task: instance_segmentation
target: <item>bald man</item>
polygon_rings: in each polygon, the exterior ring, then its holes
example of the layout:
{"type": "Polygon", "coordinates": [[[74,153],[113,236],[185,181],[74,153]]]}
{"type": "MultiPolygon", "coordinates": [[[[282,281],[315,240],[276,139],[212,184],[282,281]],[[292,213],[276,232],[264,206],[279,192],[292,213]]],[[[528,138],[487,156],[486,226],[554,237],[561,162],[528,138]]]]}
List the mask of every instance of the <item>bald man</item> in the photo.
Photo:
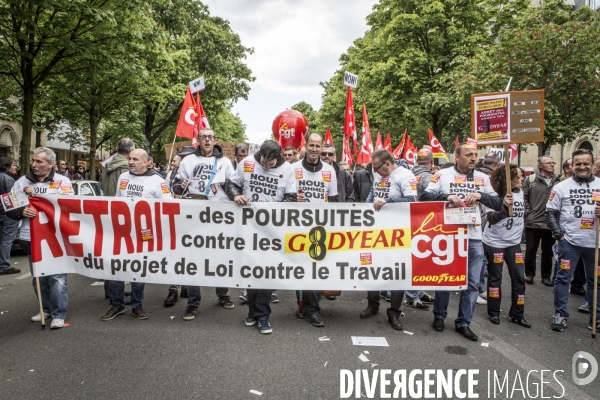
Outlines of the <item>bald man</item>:
{"type": "MultiPolygon", "coordinates": [[[[144,149],[133,149],[128,156],[128,171],[119,176],[115,197],[150,198],[172,198],[168,183],[156,173],[156,170],[148,168],[147,164],[148,160],[148,155],[144,149]]],[[[110,288],[110,296],[111,308],[100,318],[104,321],[110,320],[125,312],[124,281],[111,281],[110,288]]],[[[149,316],[142,306],[145,283],[135,282],[131,282],[132,297],[131,302],[132,314],[139,319],[147,319],[149,316]]]]}

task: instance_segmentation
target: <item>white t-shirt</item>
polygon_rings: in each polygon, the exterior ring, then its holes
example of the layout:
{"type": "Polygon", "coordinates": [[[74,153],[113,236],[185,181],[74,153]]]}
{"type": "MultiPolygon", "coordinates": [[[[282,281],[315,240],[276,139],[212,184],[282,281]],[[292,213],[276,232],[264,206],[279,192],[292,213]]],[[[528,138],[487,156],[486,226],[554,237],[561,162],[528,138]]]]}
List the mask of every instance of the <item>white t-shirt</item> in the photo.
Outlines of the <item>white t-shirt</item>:
{"type": "MultiPolygon", "coordinates": [[[[470,181],[467,174],[463,174],[459,172],[454,168],[446,168],[437,172],[433,176],[425,192],[437,194],[442,193],[450,195],[456,195],[464,200],[469,193],[485,193],[490,195],[497,196],[490,184],[489,177],[484,173],[473,170],[470,181]]],[[[480,224],[468,224],[468,239],[482,240],[482,232],[480,224]]]]}
{"type": "Polygon", "coordinates": [[[151,198],[171,198],[172,196],[167,183],[157,174],[146,176],[141,176],[133,175],[128,171],[119,176],[117,189],[115,197],[151,198]]]}
{"type": "Polygon", "coordinates": [[[284,194],[296,193],[296,182],[292,165],[286,162],[278,167],[265,170],[261,164],[257,161],[253,155],[239,162],[236,173],[232,176],[231,181],[242,188],[244,196],[251,202],[278,202],[282,201],[284,194]]]}
{"type": "Polygon", "coordinates": [[[322,169],[317,172],[311,172],[303,167],[302,160],[292,164],[296,181],[296,191],[302,190],[307,202],[327,202],[329,196],[337,196],[337,179],[335,169],[328,164],[322,162],[322,169]]]}
{"type": "Polygon", "coordinates": [[[588,248],[595,248],[595,211],[596,201],[600,201],[600,179],[597,178],[588,184],[580,184],[571,178],[569,178],[555,185],[550,195],[546,208],[560,211],[560,215],[559,222],[565,233],[564,238],[571,244],[588,248]]]}
{"type": "Polygon", "coordinates": [[[190,194],[201,195],[205,195],[207,186],[210,181],[211,174],[216,162],[217,171],[211,183],[209,192],[207,196],[209,200],[221,200],[230,201],[224,190],[223,185],[226,179],[231,179],[234,172],[231,162],[227,157],[202,157],[192,154],[185,157],[180,163],[177,178],[181,180],[189,179],[187,190],[190,194]]]}
{"type": "MultiPolygon", "coordinates": [[[[70,179],[68,177],[55,173],[52,181],[42,182],[33,182],[29,180],[24,176],[16,181],[11,191],[16,192],[23,191],[26,186],[31,187],[34,191],[36,195],[74,195],[74,193],[70,179]]],[[[29,241],[31,240],[30,231],[30,218],[23,218],[20,231],[20,240],[29,241]]]]}
{"type": "Polygon", "coordinates": [[[402,167],[398,167],[387,177],[383,178],[382,176],[375,172],[373,176],[373,202],[380,198],[388,200],[388,202],[395,202],[392,200],[402,197],[406,197],[413,196],[417,199],[417,180],[414,174],[409,170],[402,167]]]}
{"type": "MultiPolygon", "coordinates": [[[[508,248],[508,247],[520,244],[524,227],[524,203],[523,192],[519,191],[518,193],[512,193],[513,197],[513,217],[507,217],[495,224],[490,226],[489,223],[484,227],[483,234],[483,242],[493,247],[500,248],[508,248]]],[[[493,211],[487,209],[483,212],[493,211]]]]}

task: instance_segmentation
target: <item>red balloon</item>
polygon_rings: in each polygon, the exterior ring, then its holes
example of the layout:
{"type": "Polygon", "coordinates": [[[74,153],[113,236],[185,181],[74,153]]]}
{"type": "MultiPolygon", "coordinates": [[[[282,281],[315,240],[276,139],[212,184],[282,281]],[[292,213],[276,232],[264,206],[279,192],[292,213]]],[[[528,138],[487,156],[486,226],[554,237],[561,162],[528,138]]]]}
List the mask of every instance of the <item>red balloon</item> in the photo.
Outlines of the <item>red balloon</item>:
{"type": "Polygon", "coordinates": [[[281,139],[280,141],[283,149],[288,146],[292,146],[298,149],[302,140],[302,135],[305,135],[308,129],[308,122],[305,116],[300,112],[293,110],[287,110],[277,115],[277,116],[274,120],[272,126],[272,132],[275,140],[281,139]]]}

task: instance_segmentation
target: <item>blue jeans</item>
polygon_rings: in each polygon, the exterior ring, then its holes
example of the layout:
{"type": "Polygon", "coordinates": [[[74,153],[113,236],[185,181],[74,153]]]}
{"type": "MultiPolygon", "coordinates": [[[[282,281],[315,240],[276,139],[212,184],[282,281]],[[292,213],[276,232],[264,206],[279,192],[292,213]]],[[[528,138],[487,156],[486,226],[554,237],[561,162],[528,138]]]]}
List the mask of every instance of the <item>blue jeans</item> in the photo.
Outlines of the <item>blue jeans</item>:
{"type": "MultiPolygon", "coordinates": [[[[199,286],[188,286],[188,299],[187,304],[191,306],[199,306],[201,299],[201,291],[199,286]]],[[[218,298],[228,295],[228,288],[222,288],[216,287],[215,291],[218,298]]]]}
{"type": "MultiPolygon", "coordinates": [[[[53,319],[66,319],[66,315],[68,304],[68,289],[67,274],[58,274],[39,277],[40,287],[40,292],[42,299],[42,305],[44,312],[50,314],[53,319]]],[[[33,269],[31,257],[31,247],[30,242],[21,240],[20,245],[24,252],[28,257],[30,268],[33,275],[33,269]]],[[[33,290],[37,297],[36,279],[32,278],[32,284],[33,290]]]]}
{"type": "Polygon", "coordinates": [[[423,296],[425,292],[422,290],[407,290],[406,292],[405,290],[406,300],[408,302],[413,302],[418,300],[423,296]]]}
{"type": "MultiPolygon", "coordinates": [[[[479,294],[479,286],[481,270],[484,256],[482,241],[478,240],[469,239],[468,246],[468,286],[465,290],[461,291],[459,305],[458,317],[455,321],[455,327],[462,327],[467,326],[471,323],[477,298],[479,294]]],[[[433,311],[435,318],[444,320],[447,316],[447,307],[449,303],[450,295],[450,291],[436,291],[435,295],[433,311]]]]}
{"type": "MultiPolygon", "coordinates": [[[[596,268],[594,266],[595,249],[572,245],[565,239],[558,242],[558,252],[559,265],[565,265],[562,260],[570,261],[570,267],[567,269],[558,268],[554,282],[554,302],[555,312],[565,317],[569,317],[567,306],[569,293],[569,285],[579,260],[581,257],[584,266],[586,278],[586,289],[587,299],[593,299],[594,273],[596,268]]],[[[600,301],[597,305],[596,314],[600,318],[600,301]]],[[[593,315],[591,308],[594,306],[590,304],[590,315],[589,319],[591,324],[593,315]]],[[[598,293],[600,293],[600,285],[598,285],[598,293]]]]}
{"type": "MultiPolygon", "coordinates": [[[[110,304],[116,306],[125,307],[125,303],[124,288],[125,286],[124,281],[107,281],[109,287],[110,297],[110,304]]],[[[144,293],[145,283],[131,282],[131,308],[134,309],[139,307],[142,305],[144,298],[144,293]]]]}
{"type": "Polygon", "coordinates": [[[19,221],[12,220],[5,215],[0,215],[0,271],[7,270],[11,268],[10,259],[10,253],[13,242],[15,238],[19,223],[19,221]]]}

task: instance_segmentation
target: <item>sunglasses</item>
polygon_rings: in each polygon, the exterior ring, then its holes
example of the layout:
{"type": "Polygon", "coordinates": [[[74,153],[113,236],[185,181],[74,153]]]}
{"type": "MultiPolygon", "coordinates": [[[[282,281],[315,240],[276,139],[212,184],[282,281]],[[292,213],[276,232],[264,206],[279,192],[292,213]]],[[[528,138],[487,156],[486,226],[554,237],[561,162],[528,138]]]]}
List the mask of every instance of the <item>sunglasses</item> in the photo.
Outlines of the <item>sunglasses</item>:
{"type": "Polygon", "coordinates": [[[321,156],[327,156],[331,157],[334,156],[335,153],[331,152],[321,152],[321,156]]]}
{"type": "Polygon", "coordinates": [[[378,171],[382,166],[387,164],[389,162],[387,161],[381,164],[377,167],[375,167],[372,165],[374,171],[377,172],[378,172],[378,171]]]}

